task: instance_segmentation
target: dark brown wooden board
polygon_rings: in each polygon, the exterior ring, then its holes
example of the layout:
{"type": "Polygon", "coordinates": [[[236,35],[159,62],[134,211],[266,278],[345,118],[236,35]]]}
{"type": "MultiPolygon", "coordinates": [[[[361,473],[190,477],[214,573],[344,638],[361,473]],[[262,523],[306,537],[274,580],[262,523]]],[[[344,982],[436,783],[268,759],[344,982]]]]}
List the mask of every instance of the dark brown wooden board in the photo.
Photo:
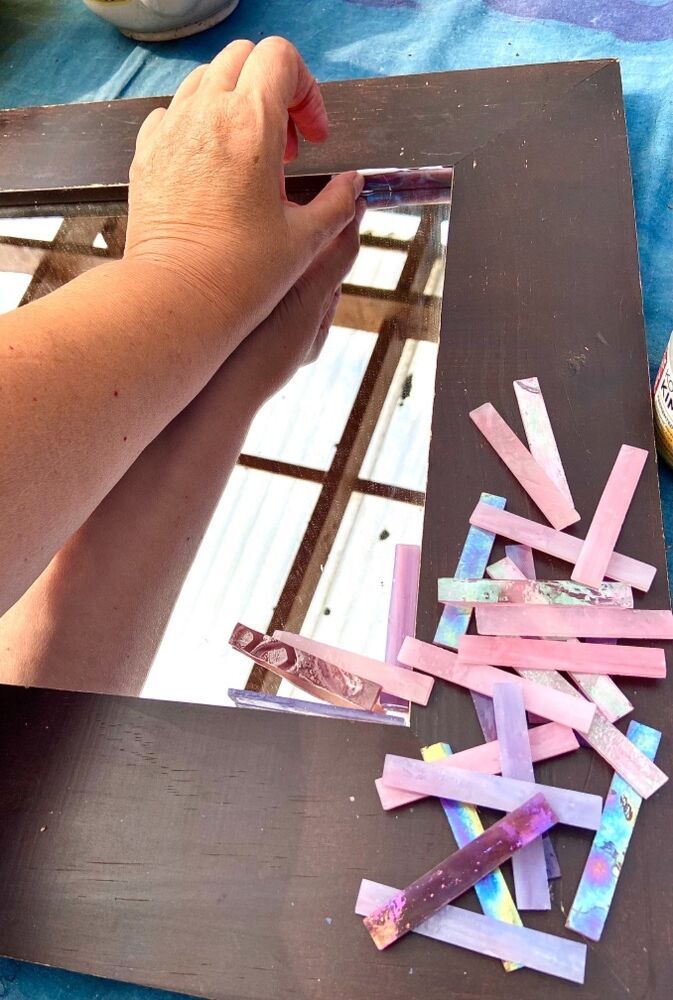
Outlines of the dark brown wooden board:
{"type": "MultiPolygon", "coordinates": [[[[210,997],[261,1000],[287,998],[416,998],[575,997],[578,989],[522,970],[506,977],[498,963],[412,936],[379,954],[352,911],[360,877],[405,885],[454,848],[440,808],[430,801],[388,816],[381,811],[373,786],[386,752],[417,753],[420,741],[449,740],[457,750],[480,739],[466,694],[439,685],[428,709],[415,711],[411,732],[369,725],[99,696],[0,688],[1,954],[210,997]]],[[[434,414],[419,609],[419,636],[431,640],[437,620],[436,578],[453,570],[479,491],[504,492],[516,512],[537,516],[467,419],[468,408],[490,399],[519,428],[511,380],[534,374],[540,376],[584,529],[620,443],[653,447],[630,180],[618,67],[607,61],[326,84],[334,134],[323,148],[308,150],[300,169],[324,173],[344,167],[453,163],[456,170],[434,414]]],[[[0,204],[92,195],[91,184],[124,186],[136,129],[154,100],[4,113],[0,204]]],[[[590,948],[585,999],[667,997],[671,978],[671,796],[667,787],[643,807],[604,939],[590,948]]],[[[650,461],[619,544],[621,549],[658,565],[656,584],[640,606],[669,605],[655,463],[650,461]]],[[[555,887],[552,914],[526,916],[526,923],[560,933],[591,838],[564,828],[553,835],[565,877],[555,887]]],[[[610,773],[595,754],[585,751],[538,769],[539,779],[606,792],[610,773]]],[[[664,686],[632,685],[637,718],[665,731],[660,763],[670,771],[671,709],[664,686]]],[[[568,570],[538,559],[541,577],[568,570]]]]}

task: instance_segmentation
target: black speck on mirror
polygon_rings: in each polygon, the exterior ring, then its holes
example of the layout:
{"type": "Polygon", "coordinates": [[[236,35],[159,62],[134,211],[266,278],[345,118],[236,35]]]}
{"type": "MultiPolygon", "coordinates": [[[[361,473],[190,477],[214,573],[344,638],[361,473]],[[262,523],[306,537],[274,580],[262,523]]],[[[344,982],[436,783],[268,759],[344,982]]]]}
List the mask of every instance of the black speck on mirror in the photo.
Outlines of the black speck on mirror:
{"type": "MultiPolygon", "coordinates": [[[[446,202],[367,209],[360,225],[361,250],[344,284],[336,316],[318,360],[302,368],[258,412],[248,432],[239,461],[216,505],[193,561],[180,569],[182,584],[170,615],[150,625],[157,638],[144,662],[122,668],[118,677],[101,677],[93,662],[76,684],[70,683],[66,664],[50,661],[48,676],[38,670],[33,678],[17,670],[9,653],[0,653],[0,682],[66,687],[190,702],[231,704],[227,690],[247,688],[310,701],[312,697],[258,667],[227,643],[233,627],[239,621],[268,634],[280,628],[384,660],[388,612],[395,548],[400,543],[420,545],[450,205],[446,202]]],[[[0,212],[0,313],[38,298],[100,263],[123,256],[127,207],[119,202],[0,212]]],[[[151,517],[151,499],[143,516],[151,517]]]]}

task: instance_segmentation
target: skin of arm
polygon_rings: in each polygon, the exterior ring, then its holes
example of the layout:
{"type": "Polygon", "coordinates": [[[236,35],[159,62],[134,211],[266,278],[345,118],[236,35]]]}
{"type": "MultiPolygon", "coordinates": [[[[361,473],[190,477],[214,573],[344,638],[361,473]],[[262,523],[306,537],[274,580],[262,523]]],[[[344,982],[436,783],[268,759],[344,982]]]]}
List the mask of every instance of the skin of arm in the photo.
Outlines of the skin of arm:
{"type": "Polygon", "coordinates": [[[291,377],[297,366],[317,356],[334,314],[338,286],[355,258],[358,245],[357,222],[353,223],[322,253],[274,311],[228,359],[197,397],[148,445],[78,531],[74,533],[20,600],[0,620],[0,682],[129,695],[139,695],[183,582],[240,451],[249,426],[259,406],[291,377]]]}
{"type": "Polygon", "coordinates": [[[318,88],[293,46],[281,39],[269,38],[255,46],[245,41],[232,43],[210,63],[194,71],[181,85],[168,109],[153,111],[141,128],[130,175],[127,241],[124,259],[94,269],[33,304],[0,318],[0,493],[0,566],[0,614],[12,607],[159,433],[193,400],[247,335],[266,318],[316,257],[352,221],[363,179],[352,173],[335,178],[308,206],[295,206],[285,200],[281,165],[297,153],[297,129],[310,141],[324,140],[328,122],[318,88]]]}

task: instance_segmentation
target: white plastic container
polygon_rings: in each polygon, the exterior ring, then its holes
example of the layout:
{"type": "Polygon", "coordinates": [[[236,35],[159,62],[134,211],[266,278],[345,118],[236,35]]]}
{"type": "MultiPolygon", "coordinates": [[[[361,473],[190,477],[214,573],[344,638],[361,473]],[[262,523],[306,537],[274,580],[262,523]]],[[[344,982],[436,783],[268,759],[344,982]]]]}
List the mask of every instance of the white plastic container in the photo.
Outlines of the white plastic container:
{"type": "Polygon", "coordinates": [[[198,33],[222,21],[234,11],[240,0],[83,0],[87,7],[100,17],[112,23],[127,36],[142,41],[155,41],[170,40],[198,33]]]}

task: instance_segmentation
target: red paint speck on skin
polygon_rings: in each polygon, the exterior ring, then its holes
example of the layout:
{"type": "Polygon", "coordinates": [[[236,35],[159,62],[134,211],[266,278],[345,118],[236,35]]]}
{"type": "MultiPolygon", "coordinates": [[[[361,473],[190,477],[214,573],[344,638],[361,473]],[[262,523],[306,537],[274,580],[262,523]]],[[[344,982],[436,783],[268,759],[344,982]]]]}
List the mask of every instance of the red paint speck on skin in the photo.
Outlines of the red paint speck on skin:
{"type": "Polygon", "coordinates": [[[115,389],[113,393],[114,396],[117,397],[119,396],[119,394],[118,390],[115,389]]]}
{"type": "Polygon", "coordinates": [[[127,436],[124,436],[123,440],[125,443],[128,439],[127,436]]]}
{"type": "Polygon", "coordinates": [[[13,351],[14,349],[15,348],[11,345],[9,345],[9,349],[13,351]]]}
{"type": "Polygon", "coordinates": [[[33,402],[37,402],[37,397],[33,397],[33,402]]]}

